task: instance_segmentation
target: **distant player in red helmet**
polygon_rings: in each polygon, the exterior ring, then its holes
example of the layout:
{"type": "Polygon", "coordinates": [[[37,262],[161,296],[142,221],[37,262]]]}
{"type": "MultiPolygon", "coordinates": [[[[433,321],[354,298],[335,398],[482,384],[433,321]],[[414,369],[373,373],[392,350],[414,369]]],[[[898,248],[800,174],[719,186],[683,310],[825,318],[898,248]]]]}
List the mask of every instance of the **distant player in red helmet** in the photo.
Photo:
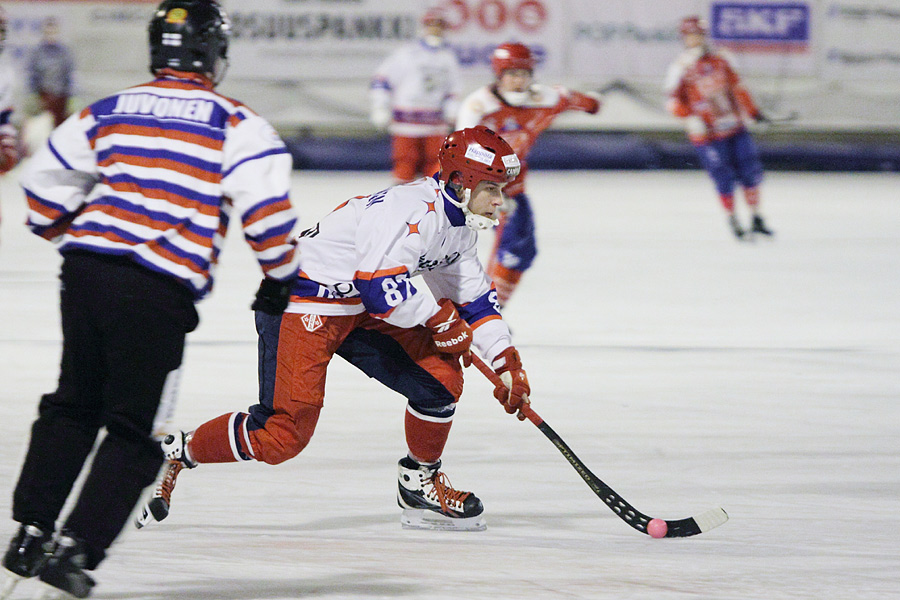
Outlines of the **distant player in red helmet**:
{"type": "Polygon", "coordinates": [[[733,233],[739,239],[746,239],[755,234],[772,236],[759,211],[759,186],[763,178],[763,168],[755,145],[745,125],[745,120],[764,121],[764,117],[741,82],[731,56],[725,52],[712,49],[708,43],[706,22],[698,16],[689,16],[682,20],[679,28],[685,50],[670,67],[665,82],[665,89],[668,96],[667,108],[674,115],[684,120],[688,136],[696,148],[702,164],[713,179],[733,233]],[[743,188],[745,201],[753,215],[748,233],[742,225],[735,211],[734,191],[738,183],[743,188]]]}
{"type": "Polygon", "coordinates": [[[531,265],[537,253],[534,218],[529,197],[525,194],[526,159],[539,134],[549,127],[560,113],[570,110],[584,111],[593,115],[600,110],[601,102],[598,94],[586,94],[556,86],[546,86],[534,82],[533,74],[537,61],[530,48],[520,43],[503,43],[493,51],[491,62],[496,78],[494,82],[470,94],[462,103],[456,124],[457,129],[482,124],[498,132],[512,147],[523,162],[521,175],[503,191],[512,200],[504,207],[488,269],[497,289],[501,306],[508,302],[522,275],[531,265]]]}
{"type": "MultiPolygon", "coordinates": [[[[454,132],[445,139],[439,154],[440,173],[346,201],[299,238],[300,278],[291,291],[289,307],[282,316],[258,312],[260,401],[247,412],[230,412],[202,424],[191,433],[176,432],[161,444],[170,463],[157,494],[142,514],[142,522],[166,517],[175,477],[181,469],[203,463],[254,461],[276,464],[296,456],[310,441],[323,406],[327,367],[335,353],[406,398],[405,427],[408,455],[399,461],[398,501],[403,510],[402,524],[417,528],[484,529],[483,506],[474,494],[453,489],[440,471],[441,457],[463,386],[462,362],[467,363],[471,346],[477,349],[507,384],[494,390],[510,414],[518,412],[530,392],[527,377],[497,305],[496,293],[477,256],[477,231],[495,225],[504,186],[519,174],[520,162],[508,143],[484,126],[454,132]],[[418,290],[412,278],[420,274],[431,294],[418,290]]],[[[360,399],[359,410],[367,410],[366,399],[360,399]]]]}
{"type": "Polygon", "coordinates": [[[458,109],[461,84],[460,68],[456,54],[446,41],[445,34],[450,24],[444,11],[437,7],[428,10],[422,17],[422,32],[420,38],[398,48],[379,65],[370,85],[370,120],[378,129],[386,129],[391,136],[392,173],[396,182],[408,182],[419,176],[430,176],[438,170],[437,157],[440,146],[452,126],[458,109]]]}

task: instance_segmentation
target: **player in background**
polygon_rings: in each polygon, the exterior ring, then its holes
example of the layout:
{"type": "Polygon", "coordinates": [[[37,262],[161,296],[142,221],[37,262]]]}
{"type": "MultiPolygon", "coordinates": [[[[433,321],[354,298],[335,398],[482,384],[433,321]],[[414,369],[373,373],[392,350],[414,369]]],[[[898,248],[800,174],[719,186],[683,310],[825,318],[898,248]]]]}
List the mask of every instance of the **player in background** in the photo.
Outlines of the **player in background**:
{"type": "MultiPolygon", "coordinates": [[[[204,423],[191,432],[168,435],[161,445],[170,463],[154,497],[138,518],[137,526],[167,517],[176,476],[182,470],[199,464],[250,461],[278,464],[299,454],[311,440],[323,405],[327,367],[336,354],[406,398],[405,427],[408,454],[399,461],[398,503],[404,509],[401,521],[406,527],[483,530],[482,503],[473,493],[454,489],[441,470],[441,458],[463,387],[461,360],[466,364],[472,344],[506,383],[493,392],[511,414],[526,403],[530,388],[521,361],[497,306],[495,291],[477,256],[477,231],[494,225],[504,185],[519,173],[519,161],[510,147],[495,133],[482,126],[455,132],[448,136],[439,154],[439,174],[348,200],[303,234],[299,239],[300,273],[285,314],[255,314],[259,341],[259,403],[245,412],[229,412],[204,423]],[[420,274],[428,289],[418,289],[411,278],[420,274]]],[[[360,398],[359,410],[366,410],[366,398],[360,398]]]]}
{"type": "Polygon", "coordinates": [[[504,192],[511,201],[504,208],[496,234],[495,243],[488,266],[488,271],[496,286],[500,305],[504,306],[509,300],[525,271],[532,265],[537,253],[534,218],[530,199],[525,190],[525,180],[527,172],[527,157],[538,136],[549,127],[559,114],[573,109],[593,114],[599,113],[601,102],[599,95],[568,90],[559,86],[548,86],[533,82],[535,58],[529,47],[519,43],[503,43],[493,51],[491,62],[496,79],[493,83],[473,92],[462,103],[456,124],[457,130],[481,124],[498,132],[512,147],[523,162],[520,176],[505,188],[504,192]]]}
{"type": "Polygon", "coordinates": [[[750,94],[742,84],[730,55],[710,47],[707,37],[707,27],[705,21],[695,15],[682,19],[680,30],[685,49],[669,68],[665,82],[665,90],[668,95],[667,108],[672,114],[684,120],[689,139],[695,147],[702,163],[714,182],[734,235],[740,240],[747,234],[736,215],[734,193],[737,183],[742,186],[745,200],[752,214],[750,233],[772,236],[773,232],[767,227],[759,211],[759,186],[763,178],[763,168],[755,145],[745,125],[746,118],[762,123],[767,120],[756,106],[750,94]]]}
{"type": "MultiPolygon", "coordinates": [[[[13,70],[6,60],[0,60],[0,175],[5,174],[15,167],[19,160],[18,141],[18,133],[12,121],[14,111],[13,96],[13,70]]],[[[5,45],[7,30],[7,19],[5,11],[0,6],[0,55],[2,55],[5,45]]],[[[2,213],[0,213],[0,224],[2,224],[2,213]]]]}
{"type": "Polygon", "coordinates": [[[73,91],[75,64],[71,51],[60,41],[59,22],[52,16],[45,19],[41,27],[42,35],[41,41],[32,51],[28,65],[28,81],[30,92],[37,98],[40,108],[52,115],[54,127],[58,127],[69,115],[69,101],[73,91]]]}
{"type": "Polygon", "coordinates": [[[434,8],[425,13],[422,22],[424,29],[423,36],[414,42],[404,45],[389,55],[376,71],[370,86],[371,122],[380,129],[386,128],[391,135],[392,174],[397,183],[409,182],[421,175],[430,176],[438,170],[437,157],[442,143],[455,119],[461,87],[460,69],[456,55],[444,39],[448,23],[441,9],[434,8]]]}
{"type": "Polygon", "coordinates": [[[221,6],[210,0],[166,0],[159,5],[149,25],[150,68],[156,79],[99,100],[66,120],[29,162],[21,180],[29,206],[28,225],[34,233],[53,242],[62,255],[60,307],[64,339],[57,391],[42,396],[13,500],[13,519],[21,524],[3,557],[3,567],[18,577],[35,577],[78,598],[88,596],[95,581],[84,571],[96,569],[129,518],[145,487],[154,483],[164,462],[156,435],[172,415],[186,336],[199,323],[195,304],[211,290],[220,248],[232,215],[237,218],[265,276],[253,306],[285,305],[298,265],[291,233],[296,219],[288,197],[293,160],[270,124],[240,103],[213,91],[225,72],[230,23],[221,6]],[[103,428],[105,432],[78,493],[72,490],[103,428]],[[58,533],[55,524],[70,494],[78,494],[58,533]]]}

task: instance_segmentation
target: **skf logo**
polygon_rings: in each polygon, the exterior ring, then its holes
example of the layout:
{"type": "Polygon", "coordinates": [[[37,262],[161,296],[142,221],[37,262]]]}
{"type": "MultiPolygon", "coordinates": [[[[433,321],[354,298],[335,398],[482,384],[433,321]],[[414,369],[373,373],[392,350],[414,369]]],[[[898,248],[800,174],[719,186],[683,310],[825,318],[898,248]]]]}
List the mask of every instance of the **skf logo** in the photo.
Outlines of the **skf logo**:
{"type": "Polygon", "coordinates": [[[313,314],[305,314],[300,318],[303,324],[307,331],[313,332],[322,327],[323,322],[319,315],[313,314]]]}
{"type": "Polygon", "coordinates": [[[718,1],[711,4],[711,36],[718,45],[727,46],[739,51],[752,52],[803,52],[807,50],[810,40],[811,20],[809,2],[750,2],[718,1]]]}
{"type": "Polygon", "coordinates": [[[172,24],[183,24],[186,20],[188,14],[186,10],[182,8],[174,8],[169,11],[166,16],[166,22],[172,24]]]}

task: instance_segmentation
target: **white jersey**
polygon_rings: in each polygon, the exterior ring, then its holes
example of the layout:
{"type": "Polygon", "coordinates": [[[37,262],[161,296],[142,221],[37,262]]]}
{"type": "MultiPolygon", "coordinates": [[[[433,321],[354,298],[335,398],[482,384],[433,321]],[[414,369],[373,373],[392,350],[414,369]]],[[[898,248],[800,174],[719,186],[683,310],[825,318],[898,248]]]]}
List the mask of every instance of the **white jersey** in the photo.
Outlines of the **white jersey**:
{"type": "Polygon", "coordinates": [[[406,328],[422,325],[438,311],[437,298],[448,298],[458,306],[460,314],[474,329],[473,344],[489,362],[512,343],[509,330],[501,319],[495,291],[477,256],[477,233],[466,226],[464,212],[443,197],[436,178],[427,177],[366,196],[358,196],[343,203],[312,228],[302,233],[299,241],[300,277],[293,290],[287,312],[324,315],[351,315],[366,312],[395,326],[406,328]],[[410,278],[420,274],[432,294],[421,293],[410,278]]]}
{"type": "Polygon", "coordinates": [[[420,40],[397,49],[379,66],[372,81],[370,92],[373,114],[378,111],[390,111],[391,121],[388,129],[391,134],[410,137],[421,137],[446,134],[455,117],[462,85],[459,64],[455,54],[448,45],[432,46],[420,40]]]}

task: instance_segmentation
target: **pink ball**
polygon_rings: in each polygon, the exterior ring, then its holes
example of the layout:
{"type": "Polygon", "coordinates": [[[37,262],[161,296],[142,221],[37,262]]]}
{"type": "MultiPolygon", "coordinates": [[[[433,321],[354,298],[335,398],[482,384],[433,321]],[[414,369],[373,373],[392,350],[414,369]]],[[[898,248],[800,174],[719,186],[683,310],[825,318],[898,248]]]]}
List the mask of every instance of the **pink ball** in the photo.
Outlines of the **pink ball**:
{"type": "Polygon", "coordinates": [[[650,520],[646,528],[648,534],[654,538],[662,538],[666,536],[668,528],[665,520],[655,518],[650,520]]]}

